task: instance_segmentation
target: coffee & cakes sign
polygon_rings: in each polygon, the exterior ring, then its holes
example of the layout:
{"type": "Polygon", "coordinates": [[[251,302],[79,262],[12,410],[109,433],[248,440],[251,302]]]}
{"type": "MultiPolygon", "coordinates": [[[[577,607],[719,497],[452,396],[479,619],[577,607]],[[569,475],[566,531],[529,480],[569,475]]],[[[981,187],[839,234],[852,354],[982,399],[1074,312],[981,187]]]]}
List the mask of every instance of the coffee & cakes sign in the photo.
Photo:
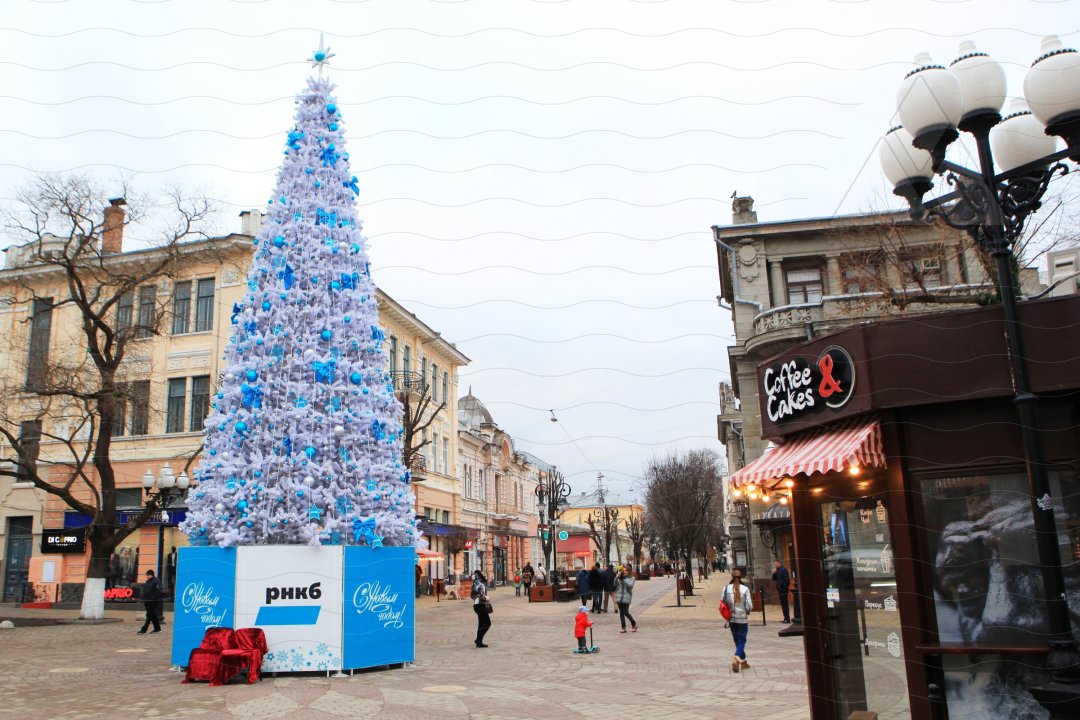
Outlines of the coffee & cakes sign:
{"type": "Polygon", "coordinates": [[[767,367],[762,374],[762,395],[765,412],[770,421],[777,424],[827,409],[837,410],[846,405],[853,395],[855,386],[855,365],[850,354],[841,346],[830,346],[824,350],[813,364],[803,357],[791,358],[767,367]]]}

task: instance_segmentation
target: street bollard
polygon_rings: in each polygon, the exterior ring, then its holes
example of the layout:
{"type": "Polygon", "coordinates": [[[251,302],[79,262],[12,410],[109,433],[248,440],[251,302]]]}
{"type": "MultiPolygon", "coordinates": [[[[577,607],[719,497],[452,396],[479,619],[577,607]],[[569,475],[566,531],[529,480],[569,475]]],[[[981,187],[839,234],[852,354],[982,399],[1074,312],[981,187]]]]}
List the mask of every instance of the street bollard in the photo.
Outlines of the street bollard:
{"type": "Polygon", "coordinates": [[[762,616],[762,622],[763,626],[767,626],[767,623],[765,607],[765,590],[763,584],[759,589],[760,604],[762,616]]]}

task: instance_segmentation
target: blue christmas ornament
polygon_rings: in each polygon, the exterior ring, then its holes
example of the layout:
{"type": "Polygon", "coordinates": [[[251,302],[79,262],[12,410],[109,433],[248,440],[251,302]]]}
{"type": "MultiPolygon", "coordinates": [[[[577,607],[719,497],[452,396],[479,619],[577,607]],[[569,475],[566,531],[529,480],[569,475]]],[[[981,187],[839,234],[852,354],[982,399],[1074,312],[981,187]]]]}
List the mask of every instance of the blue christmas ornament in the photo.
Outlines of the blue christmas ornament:
{"type": "Polygon", "coordinates": [[[309,459],[314,459],[317,452],[315,448],[311,446],[305,447],[305,453],[309,459]]]}
{"type": "Polygon", "coordinates": [[[243,421],[236,422],[235,428],[238,433],[242,433],[246,432],[248,428],[247,424],[243,421]]]}
{"type": "Polygon", "coordinates": [[[337,113],[337,107],[335,103],[329,103],[326,107],[327,113],[332,114],[337,113]]]}
{"type": "Polygon", "coordinates": [[[329,329],[325,329],[320,333],[320,337],[325,341],[330,341],[333,335],[333,334],[329,329]]]}
{"type": "Polygon", "coordinates": [[[350,376],[350,382],[357,385],[361,383],[362,379],[362,375],[358,372],[353,372],[350,376]]]}
{"type": "Polygon", "coordinates": [[[245,377],[248,382],[255,382],[258,378],[258,373],[254,370],[246,370],[245,377]]]}

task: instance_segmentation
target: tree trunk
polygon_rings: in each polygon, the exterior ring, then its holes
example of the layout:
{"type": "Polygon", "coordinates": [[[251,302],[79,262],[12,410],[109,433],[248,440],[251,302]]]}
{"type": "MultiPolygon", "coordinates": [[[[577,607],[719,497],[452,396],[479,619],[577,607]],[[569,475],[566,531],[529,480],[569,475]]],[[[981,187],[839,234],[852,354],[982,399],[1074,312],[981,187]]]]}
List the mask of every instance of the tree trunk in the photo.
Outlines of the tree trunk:
{"type": "Polygon", "coordinates": [[[87,577],[84,583],[82,603],[79,619],[84,620],[103,620],[105,616],[104,599],[106,581],[104,577],[87,577]]]}
{"type": "Polygon", "coordinates": [[[100,525],[94,525],[88,534],[88,539],[91,549],[91,555],[84,584],[80,620],[104,620],[104,598],[105,584],[109,566],[109,559],[116,546],[116,541],[112,532],[100,525]]]}

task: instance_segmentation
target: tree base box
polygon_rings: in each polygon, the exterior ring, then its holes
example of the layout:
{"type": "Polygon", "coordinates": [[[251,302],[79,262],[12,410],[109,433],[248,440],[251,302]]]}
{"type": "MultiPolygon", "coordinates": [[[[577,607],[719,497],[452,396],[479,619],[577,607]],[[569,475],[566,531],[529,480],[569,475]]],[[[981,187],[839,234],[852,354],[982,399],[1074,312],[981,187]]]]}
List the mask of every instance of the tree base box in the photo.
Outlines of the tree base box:
{"type": "Polygon", "coordinates": [[[530,600],[533,602],[550,602],[555,600],[552,586],[548,585],[544,585],[542,586],[534,586],[530,588],[530,600]]]}
{"type": "Polygon", "coordinates": [[[303,672],[357,669],[413,662],[415,654],[414,548],[395,547],[278,545],[231,548],[187,547],[179,549],[171,663],[186,667],[191,650],[199,646],[207,627],[263,628],[269,649],[263,660],[262,672],[303,672]]]}

